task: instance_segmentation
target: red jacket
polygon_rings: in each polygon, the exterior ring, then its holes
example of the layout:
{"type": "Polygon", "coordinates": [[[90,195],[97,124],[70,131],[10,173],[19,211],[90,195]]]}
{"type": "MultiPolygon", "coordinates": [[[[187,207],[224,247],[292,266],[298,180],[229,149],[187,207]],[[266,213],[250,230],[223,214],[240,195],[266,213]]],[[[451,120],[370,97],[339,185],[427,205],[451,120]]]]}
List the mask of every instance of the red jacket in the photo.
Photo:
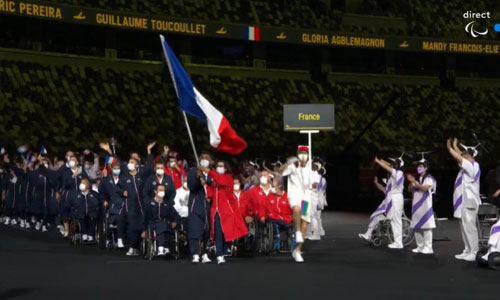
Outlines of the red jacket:
{"type": "Polygon", "coordinates": [[[171,177],[174,183],[175,189],[182,187],[182,178],[188,175],[186,173],[183,168],[180,171],[176,169],[169,169],[171,168],[167,165],[165,168],[165,175],[167,175],[171,177]]]}
{"type": "Polygon", "coordinates": [[[237,194],[233,192],[234,201],[236,210],[239,210],[241,216],[244,218],[248,216],[252,216],[252,211],[250,210],[249,203],[249,198],[246,191],[240,191],[239,198],[235,195],[237,194]]]}
{"type": "Polygon", "coordinates": [[[234,199],[233,187],[234,183],[233,178],[230,174],[219,174],[211,169],[208,175],[212,178],[212,185],[207,187],[207,197],[211,198],[210,221],[211,219],[211,237],[214,238],[214,221],[215,213],[218,211],[225,240],[229,242],[235,240],[248,234],[248,230],[241,215],[235,208],[238,206],[234,204],[235,197],[234,199]]]}
{"type": "Polygon", "coordinates": [[[247,191],[249,198],[249,207],[252,212],[252,214],[258,216],[259,219],[264,217],[265,219],[266,215],[266,208],[270,198],[272,194],[273,193],[269,190],[267,196],[264,191],[261,187],[260,185],[254,187],[247,191]]]}
{"type": "Polygon", "coordinates": [[[285,191],[281,197],[274,194],[271,195],[267,204],[267,208],[266,209],[267,213],[267,217],[273,220],[283,220],[287,224],[291,223],[292,219],[292,215],[293,213],[290,207],[286,192],[285,191]]]}

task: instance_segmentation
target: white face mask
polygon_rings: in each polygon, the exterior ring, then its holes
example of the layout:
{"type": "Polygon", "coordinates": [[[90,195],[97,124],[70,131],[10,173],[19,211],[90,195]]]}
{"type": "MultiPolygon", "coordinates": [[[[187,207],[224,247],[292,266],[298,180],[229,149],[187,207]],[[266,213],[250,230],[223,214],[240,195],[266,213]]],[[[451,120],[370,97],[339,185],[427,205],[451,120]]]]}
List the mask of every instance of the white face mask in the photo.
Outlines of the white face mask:
{"type": "Polygon", "coordinates": [[[262,185],[266,185],[268,182],[268,178],[264,176],[261,176],[260,179],[260,184],[262,185]]]}
{"type": "Polygon", "coordinates": [[[235,191],[239,191],[240,189],[240,185],[238,184],[234,184],[234,187],[233,187],[235,191]]]}
{"type": "Polygon", "coordinates": [[[299,154],[298,157],[299,160],[305,162],[303,161],[307,161],[308,157],[308,155],[306,154],[299,154]]]}
{"type": "Polygon", "coordinates": [[[223,167],[217,167],[216,169],[217,173],[222,174],[226,173],[225,172],[225,168],[223,167]]]}
{"type": "Polygon", "coordinates": [[[205,159],[202,159],[200,162],[200,166],[205,167],[203,168],[208,168],[209,166],[209,161],[205,159]]]}
{"type": "Polygon", "coordinates": [[[86,187],[87,186],[83,183],[82,182],[79,186],[80,191],[83,191],[81,192],[85,191],[86,187]]]}
{"type": "Polygon", "coordinates": [[[69,166],[70,168],[74,168],[76,166],[76,162],[72,160],[69,162],[69,166]]]}
{"type": "Polygon", "coordinates": [[[45,168],[49,168],[49,164],[47,163],[45,163],[43,164],[45,168]]]}
{"type": "Polygon", "coordinates": [[[89,164],[85,164],[84,167],[86,169],[90,169],[91,167],[91,165],[89,164]]]}
{"type": "Polygon", "coordinates": [[[99,192],[98,187],[97,185],[93,185],[92,188],[92,190],[96,192],[97,194],[99,192]]]}
{"type": "Polygon", "coordinates": [[[134,171],[135,169],[135,164],[133,163],[129,163],[128,162],[127,167],[129,171],[134,171]]]}
{"type": "Polygon", "coordinates": [[[175,162],[170,162],[169,164],[170,168],[173,168],[171,169],[175,168],[176,164],[175,162]]]}
{"type": "Polygon", "coordinates": [[[157,169],[156,172],[157,175],[162,176],[164,175],[164,169],[157,169]]]}
{"type": "Polygon", "coordinates": [[[188,187],[187,182],[184,182],[183,185],[183,186],[186,190],[188,187]]]}
{"type": "Polygon", "coordinates": [[[276,188],[272,187],[271,190],[272,193],[276,194],[276,188]]]}
{"type": "Polygon", "coordinates": [[[159,191],[157,194],[158,197],[160,198],[164,198],[165,194],[165,192],[163,191],[159,191]]]}

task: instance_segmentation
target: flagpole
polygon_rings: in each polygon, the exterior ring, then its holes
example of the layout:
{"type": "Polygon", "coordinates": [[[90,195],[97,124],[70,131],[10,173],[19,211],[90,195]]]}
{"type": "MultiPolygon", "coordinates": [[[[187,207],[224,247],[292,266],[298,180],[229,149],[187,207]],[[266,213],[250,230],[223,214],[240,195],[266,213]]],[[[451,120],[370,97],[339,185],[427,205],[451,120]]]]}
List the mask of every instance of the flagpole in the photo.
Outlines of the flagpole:
{"type": "Polygon", "coordinates": [[[199,160],[195,146],[191,131],[188,121],[185,111],[182,111],[183,116],[184,118],[188,133],[193,150],[197,165],[199,165],[199,160]]]}

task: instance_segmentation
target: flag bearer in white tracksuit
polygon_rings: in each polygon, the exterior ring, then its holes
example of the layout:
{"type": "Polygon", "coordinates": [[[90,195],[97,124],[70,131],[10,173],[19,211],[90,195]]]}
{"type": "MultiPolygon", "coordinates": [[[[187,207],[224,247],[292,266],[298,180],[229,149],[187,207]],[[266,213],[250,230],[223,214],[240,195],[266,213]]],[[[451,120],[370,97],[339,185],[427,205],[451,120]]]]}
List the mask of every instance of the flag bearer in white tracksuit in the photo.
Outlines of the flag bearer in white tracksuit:
{"type": "Polygon", "coordinates": [[[414,230],[417,248],[413,249],[412,252],[426,254],[433,254],[432,239],[432,230],[436,227],[434,217],[432,198],[433,193],[435,193],[436,181],[431,174],[427,173],[428,167],[428,162],[424,159],[418,161],[417,171],[418,175],[418,181],[413,175],[409,174],[407,175],[407,179],[410,183],[408,188],[411,193],[413,193],[412,210],[411,226],[414,230]]]}
{"type": "Polygon", "coordinates": [[[388,245],[389,248],[394,249],[403,249],[402,232],[402,220],[404,201],[403,195],[404,185],[404,173],[400,170],[404,165],[403,157],[392,159],[392,164],[382,159],[377,158],[373,161],[388,172],[390,176],[387,183],[386,192],[387,193],[386,218],[391,221],[391,227],[393,234],[394,242],[388,245]]]}
{"type": "Polygon", "coordinates": [[[464,243],[464,249],[462,253],[454,256],[455,258],[470,261],[475,261],[476,254],[479,249],[477,223],[477,216],[479,205],[481,204],[480,195],[480,176],[481,172],[479,164],[473,159],[477,154],[477,150],[473,147],[468,147],[464,146],[465,151],[459,151],[457,144],[457,139],[453,139],[453,145],[451,139],[447,139],[447,146],[448,150],[452,156],[458,163],[461,169],[455,182],[454,201],[454,217],[460,219],[460,225],[462,236],[464,243]]]}
{"type": "Polygon", "coordinates": [[[378,178],[376,176],[374,179],[374,183],[377,189],[381,190],[385,194],[385,198],[371,215],[370,217],[367,231],[364,234],[360,233],[358,235],[360,238],[370,242],[374,228],[381,221],[385,219],[385,213],[387,206],[388,198],[390,198],[390,191],[388,191],[389,185],[384,186],[378,182],[378,178]]]}

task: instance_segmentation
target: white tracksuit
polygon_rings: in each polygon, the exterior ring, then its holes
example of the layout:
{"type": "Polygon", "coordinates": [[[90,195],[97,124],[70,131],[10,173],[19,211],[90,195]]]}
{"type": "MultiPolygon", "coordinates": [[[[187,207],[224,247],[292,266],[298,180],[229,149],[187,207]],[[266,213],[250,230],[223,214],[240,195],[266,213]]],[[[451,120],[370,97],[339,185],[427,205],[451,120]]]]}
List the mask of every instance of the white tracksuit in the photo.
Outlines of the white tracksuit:
{"type": "Polygon", "coordinates": [[[417,246],[420,250],[426,248],[432,251],[432,229],[436,227],[435,223],[434,214],[432,203],[432,196],[436,189],[436,181],[429,173],[424,176],[420,176],[418,180],[419,184],[423,186],[428,186],[431,188],[426,192],[416,189],[413,190],[412,212],[411,227],[414,229],[417,246]]]}

